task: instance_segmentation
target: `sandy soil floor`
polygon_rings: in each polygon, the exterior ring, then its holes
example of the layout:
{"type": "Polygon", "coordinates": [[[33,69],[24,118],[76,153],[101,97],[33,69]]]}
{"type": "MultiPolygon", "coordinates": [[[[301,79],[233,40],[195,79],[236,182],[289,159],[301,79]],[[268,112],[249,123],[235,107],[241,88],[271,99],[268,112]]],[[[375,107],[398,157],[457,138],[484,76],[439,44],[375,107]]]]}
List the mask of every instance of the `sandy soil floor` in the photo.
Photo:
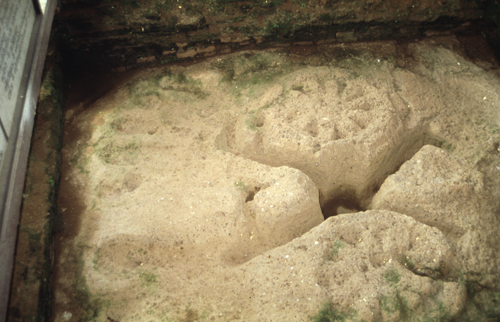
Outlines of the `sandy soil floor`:
{"type": "Polygon", "coordinates": [[[59,205],[60,218],[56,242],[53,321],[338,321],[435,321],[480,316],[479,298],[470,292],[470,284],[496,292],[498,281],[497,237],[492,229],[498,220],[500,168],[500,84],[494,58],[471,41],[485,46],[480,38],[463,39],[448,36],[403,43],[391,42],[321,45],[303,55],[289,48],[237,53],[213,58],[187,66],[173,66],[101,76],[72,83],[65,117],[64,160],[59,205]]]}

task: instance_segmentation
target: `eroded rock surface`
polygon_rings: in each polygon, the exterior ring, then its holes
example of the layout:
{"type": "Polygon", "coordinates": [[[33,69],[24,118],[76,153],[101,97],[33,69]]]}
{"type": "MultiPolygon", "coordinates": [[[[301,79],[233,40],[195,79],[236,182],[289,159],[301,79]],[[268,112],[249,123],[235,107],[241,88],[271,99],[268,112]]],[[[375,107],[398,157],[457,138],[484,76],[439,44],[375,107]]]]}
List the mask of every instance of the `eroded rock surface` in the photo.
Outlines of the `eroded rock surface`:
{"type": "Polygon", "coordinates": [[[456,268],[465,274],[478,275],[483,284],[488,285],[492,282],[496,282],[499,260],[497,255],[500,242],[497,231],[499,224],[499,219],[487,203],[487,194],[484,190],[483,175],[464,160],[444,150],[431,146],[424,146],[414,157],[403,165],[400,170],[393,175],[389,176],[373,199],[370,208],[379,209],[387,209],[408,215],[423,223],[440,229],[453,243],[456,248],[458,262],[456,268]]]}
{"type": "MultiPolygon", "coordinates": [[[[435,90],[431,84],[408,72],[393,72],[386,62],[373,58],[362,72],[369,75],[377,69],[377,80],[342,69],[320,67],[301,70],[287,76],[281,83],[267,90],[259,104],[250,103],[246,113],[239,116],[222,131],[219,141],[231,151],[250,159],[274,166],[285,165],[302,170],[315,182],[321,193],[322,206],[328,208],[333,204],[343,203],[337,199],[354,200],[362,208],[366,207],[373,193],[380,185],[388,174],[393,172],[429,139],[426,135],[430,121],[443,107],[443,103],[431,98],[425,108],[421,102],[414,104],[409,103],[408,90],[397,91],[395,84],[402,88],[409,87],[408,83],[418,83],[420,88],[412,89],[412,95],[432,96],[435,90]]],[[[328,214],[335,214],[336,209],[327,209],[328,214]]]]}
{"type": "Polygon", "coordinates": [[[408,216],[388,211],[369,211],[361,213],[342,215],[330,218],[306,234],[285,245],[256,258],[244,265],[241,269],[246,275],[246,285],[251,285],[253,289],[251,295],[254,300],[252,306],[257,313],[255,321],[272,321],[306,320],[303,312],[314,312],[316,304],[311,304],[314,298],[327,297],[353,321],[397,321],[411,317],[417,320],[431,316],[437,320],[455,317],[465,307],[466,295],[465,286],[455,282],[444,282],[447,277],[446,270],[453,264],[449,240],[439,230],[420,223],[408,216]]]}
{"type": "Polygon", "coordinates": [[[495,74],[467,61],[456,37],[442,37],[403,45],[394,43],[319,46],[314,56],[298,56],[288,51],[245,52],[221,57],[190,66],[141,71],[100,99],[76,102],[67,112],[64,171],[60,200],[61,230],[59,235],[54,314],[56,321],[64,321],[69,313],[80,318],[122,321],[143,319],[185,321],[207,320],[222,321],[304,321],[323,312],[325,303],[351,321],[444,320],[448,319],[486,321],[487,316],[500,316],[494,305],[498,294],[495,250],[499,243],[495,237],[500,161],[499,81],[495,74]],[[340,206],[356,212],[334,216],[340,206]],[[355,213],[370,206],[377,209],[355,213]]]}

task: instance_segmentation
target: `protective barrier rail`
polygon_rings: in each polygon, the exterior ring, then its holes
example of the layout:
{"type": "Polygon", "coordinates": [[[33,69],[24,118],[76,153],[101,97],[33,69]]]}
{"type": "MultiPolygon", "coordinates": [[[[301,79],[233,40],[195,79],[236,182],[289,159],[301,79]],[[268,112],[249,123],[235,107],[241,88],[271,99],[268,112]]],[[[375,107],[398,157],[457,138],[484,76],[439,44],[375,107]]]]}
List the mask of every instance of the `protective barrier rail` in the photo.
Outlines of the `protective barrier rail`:
{"type": "Polygon", "coordinates": [[[6,321],[15,250],[23,188],[39,89],[57,0],[0,0],[0,321],[6,321]]]}

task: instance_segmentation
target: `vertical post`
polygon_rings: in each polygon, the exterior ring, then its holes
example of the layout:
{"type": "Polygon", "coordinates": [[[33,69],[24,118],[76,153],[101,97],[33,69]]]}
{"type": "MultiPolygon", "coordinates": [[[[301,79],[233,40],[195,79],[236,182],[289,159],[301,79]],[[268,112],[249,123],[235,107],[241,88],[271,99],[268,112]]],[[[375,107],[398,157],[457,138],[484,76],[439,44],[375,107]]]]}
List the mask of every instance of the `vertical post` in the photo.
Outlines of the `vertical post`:
{"type": "Polygon", "coordinates": [[[42,73],[56,4],[56,0],[0,0],[0,321],[5,321],[7,312],[15,249],[24,181],[38,94],[40,87],[42,73]]]}

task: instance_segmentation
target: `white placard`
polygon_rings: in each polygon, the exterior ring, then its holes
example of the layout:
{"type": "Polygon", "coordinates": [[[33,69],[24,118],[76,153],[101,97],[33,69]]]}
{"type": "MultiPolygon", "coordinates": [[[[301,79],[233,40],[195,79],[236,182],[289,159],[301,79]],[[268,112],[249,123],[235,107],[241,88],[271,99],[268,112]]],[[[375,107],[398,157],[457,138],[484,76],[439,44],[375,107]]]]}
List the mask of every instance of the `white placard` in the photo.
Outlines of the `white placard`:
{"type": "Polygon", "coordinates": [[[7,134],[11,131],[15,107],[18,97],[29,45],[36,14],[32,0],[0,0],[0,118],[7,134]]]}

